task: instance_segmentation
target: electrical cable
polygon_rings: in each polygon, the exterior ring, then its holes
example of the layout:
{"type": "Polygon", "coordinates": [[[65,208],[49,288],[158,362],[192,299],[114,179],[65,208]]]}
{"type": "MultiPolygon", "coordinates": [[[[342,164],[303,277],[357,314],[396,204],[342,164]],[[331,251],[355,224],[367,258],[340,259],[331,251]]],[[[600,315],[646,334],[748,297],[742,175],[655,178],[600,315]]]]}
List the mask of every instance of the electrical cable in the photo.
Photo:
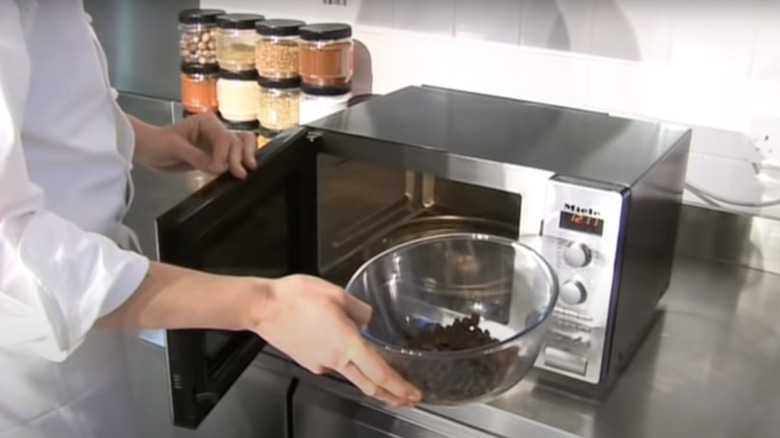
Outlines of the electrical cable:
{"type": "Polygon", "coordinates": [[[695,195],[707,203],[717,205],[718,201],[720,203],[738,207],[757,208],[773,207],[780,205],[780,198],[772,199],[763,201],[753,202],[744,201],[729,199],[698,187],[690,183],[686,182],[685,187],[688,191],[695,195]]]}

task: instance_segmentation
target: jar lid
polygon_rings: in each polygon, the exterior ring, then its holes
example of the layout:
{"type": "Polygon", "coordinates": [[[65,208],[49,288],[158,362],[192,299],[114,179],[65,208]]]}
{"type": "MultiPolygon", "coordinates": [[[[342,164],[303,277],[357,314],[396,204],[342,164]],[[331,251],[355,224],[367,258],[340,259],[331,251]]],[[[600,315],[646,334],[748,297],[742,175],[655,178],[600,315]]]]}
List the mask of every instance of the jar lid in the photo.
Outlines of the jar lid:
{"type": "Polygon", "coordinates": [[[299,20],[283,19],[272,19],[263,21],[257,22],[255,28],[257,34],[267,36],[293,36],[299,34],[299,29],[307,23],[299,20]]]}
{"type": "Polygon", "coordinates": [[[263,127],[261,124],[258,129],[258,134],[263,137],[268,139],[272,139],[282,132],[280,131],[273,130],[263,127]]]}
{"type": "Polygon", "coordinates": [[[351,92],[351,83],[344,85],[317,87],[305,84],[301,84],[301,91],[305,94],[317,96],[340,96],[348,94],[351,92]]]}
{"type": "Polygon", "coordinates": [[[261,87],[273,89],[288,89],[299,88],[301,85],[301,78],[297,77],[284,79],[271,79],[260,76],[258,76],[258,83],[261,87]]]}
{"type": "Polygon", "coordinates": [[[220,28],[227,29],[235,29],[239,30],[254,29],[257,22],[265,19],[263,15],[255,14],[235,13],[233,14],[224,14],[217,17],[217,23],[220,28]]]}
{"type": "Polygon", "coordinates": [[[200,9],[196,8],[194,9],[188,9],[180,11],[179,16],[179,22],[183,24],[212,24],[217,22],[217,17],[226,14],[226,11],[218,9],[200,9]]]}
{"type": "Polygon", "coordinates": [[[213,75],[219,73],[219,68],[218,64],[204,64],[190,63],[183,62],[181,65],[181,72],[187,74],[208,74],[213,75]]]}
{"type": "Polygon", "coordinates": [[[260,127],[259,121],[255,120],[247,121],[230,121],[225,119],[220,116],[220,118],[227,129],[233,131],[258,131],[260,127]]]}
{"type": "Polygon", "coordinates": [[[253,69],[249,70],[239,71],[231,71],[223,69],[219,69],[219,77],[223,79],[234,80],[247,80],[256,81],[258,78],[257,71],[253,69]]]}
{"type": "Polygon", "coordinates": [[[335,40],[352,37],[352,29],[350,25],[341,23],[320,23],[307,25],[300,28],[300,35],[301,39],[309,41],[335,40]]]}

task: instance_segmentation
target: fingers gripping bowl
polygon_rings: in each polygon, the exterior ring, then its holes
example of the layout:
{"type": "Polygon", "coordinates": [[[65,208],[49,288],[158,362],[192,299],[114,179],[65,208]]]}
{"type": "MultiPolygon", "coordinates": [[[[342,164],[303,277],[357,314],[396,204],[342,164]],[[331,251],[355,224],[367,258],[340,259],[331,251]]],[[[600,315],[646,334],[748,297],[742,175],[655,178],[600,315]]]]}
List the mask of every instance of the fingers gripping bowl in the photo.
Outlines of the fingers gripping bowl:
{"type": "Polygon", "coordinates": [[[373,309],[372,319],[363,332],[365,339],[375,347],[389,364],[423,392],[422,403],[434,405],[456,405],[486,401],[499,395],[516,384],[530,371],[543,343],[550,315],[558,297],[557,278],[547,262],[532,248],[516,241],[496,236],[472,233],[452,233],[421,238],[401,244],[376,255],[357,270],[346,287],[349,293],[371,305],[373,309]]]}

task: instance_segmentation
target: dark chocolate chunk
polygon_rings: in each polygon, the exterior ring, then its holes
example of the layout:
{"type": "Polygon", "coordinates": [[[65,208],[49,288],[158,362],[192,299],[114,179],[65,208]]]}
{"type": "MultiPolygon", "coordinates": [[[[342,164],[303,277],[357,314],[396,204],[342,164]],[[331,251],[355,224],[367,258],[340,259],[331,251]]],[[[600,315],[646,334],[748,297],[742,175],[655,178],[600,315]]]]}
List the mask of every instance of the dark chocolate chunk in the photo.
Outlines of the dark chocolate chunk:
{"type": "MultiPolygon", "coordinates": [[[[475,357],[447,359],[439,358],[395,364],[400,373],[422,390],[427,402],[451,404],[478,398],[500,388],[511,370],[517,351],[516,347],[475,357]]],[[[451,325],[445,326],[438,324],[414,332],[408,331],[403,334],[406,348],[423,351],[457,351],[500,343],[487,331],[479,328],[480,316],[473,313],[469,318],[456,319],[451,325]]]]}

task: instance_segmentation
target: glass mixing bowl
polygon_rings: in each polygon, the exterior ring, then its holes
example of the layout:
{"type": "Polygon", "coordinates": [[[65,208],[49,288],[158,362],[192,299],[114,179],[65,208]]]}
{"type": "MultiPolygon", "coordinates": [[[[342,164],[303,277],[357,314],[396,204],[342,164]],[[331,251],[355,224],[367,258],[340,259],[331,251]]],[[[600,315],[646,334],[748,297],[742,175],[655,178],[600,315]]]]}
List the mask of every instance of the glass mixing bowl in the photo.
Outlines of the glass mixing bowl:
{"type": "Polygon", "coordinates": [[[362,333],[390,365],[423,392],[423,404],[451,406],[486,401],[496,397],[519,382],[531,369],[543,343],[549,318],[558,297],[557,277],[547,262],[534,249],[520,242],[496,236],[476,233],[450,233],[416,239],[393,247],[371,258],[356,271],[345,288],[349,293],[373,307],[372,319],[362,333]]]}

